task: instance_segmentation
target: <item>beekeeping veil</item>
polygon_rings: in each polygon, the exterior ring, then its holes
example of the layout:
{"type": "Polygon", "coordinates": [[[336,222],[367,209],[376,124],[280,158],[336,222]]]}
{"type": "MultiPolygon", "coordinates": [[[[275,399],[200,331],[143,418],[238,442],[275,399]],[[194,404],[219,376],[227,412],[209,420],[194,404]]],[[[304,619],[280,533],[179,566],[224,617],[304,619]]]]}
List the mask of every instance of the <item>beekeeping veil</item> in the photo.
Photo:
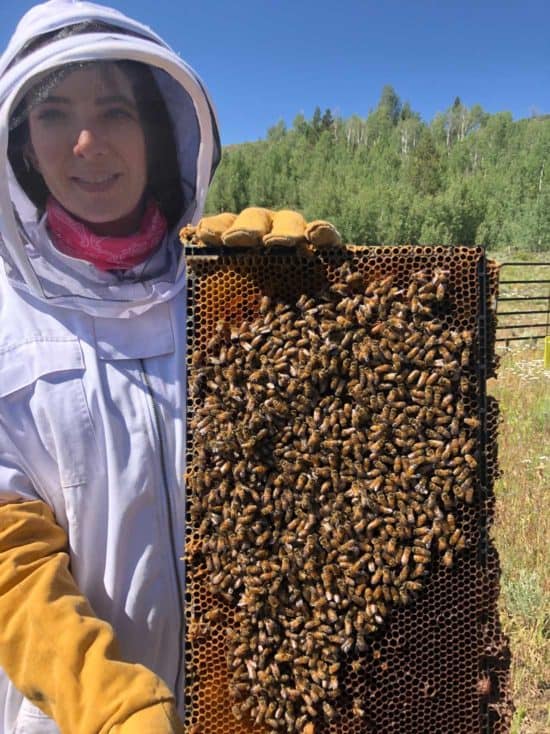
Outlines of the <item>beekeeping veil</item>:
{"type": "MultiPolygon", "coordinates": [[[[113,9],[92,3],[75,0],[51,0],[33,8],[22,18],[0,61],[0,254],[9,279],[16,288],[55,305],[80,309],[97,316],[127,316],[144,311],[154,303],[171,298],[183,285],[183,265],[176,233],[181,225],[196,222],[201,215],[209,183],[219,160],[220,148],[216,117],[207,92],[197,74],[152,30],[113,9]],[[179,216],[171,217],[171,228],[162,247],[146,264],[124,272],[102,272],[82,261],[62,254],[53,247],[48,234],[42,207],[27,182],[21,152],[17,147],[30,105],[54,87],[56,82],[76,68],[111,61],[137,62],[148,67],[147,76],[163,102],[165,120],[170,131],[172,157],[171,162],[175,177],[171,207],[177,202],[179,216]]],[[[146,142],[165,142],[167,129],[146,133],[146,142]]]]}

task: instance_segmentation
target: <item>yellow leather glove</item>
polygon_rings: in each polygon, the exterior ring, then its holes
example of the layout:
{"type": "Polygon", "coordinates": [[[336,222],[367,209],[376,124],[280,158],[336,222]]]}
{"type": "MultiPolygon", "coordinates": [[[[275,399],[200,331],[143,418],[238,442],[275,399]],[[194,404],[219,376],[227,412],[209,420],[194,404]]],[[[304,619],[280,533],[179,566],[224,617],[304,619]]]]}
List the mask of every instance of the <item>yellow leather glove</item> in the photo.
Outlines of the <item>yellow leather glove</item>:
{"type": "Polygon", "coordinates": [[[198,243],[216,245],[257,247],[262,246],[293,246],[299,244],[308,244],[319,247],[341,244],[341,238],[337,230],[330,222],[318,220],[308,223],[300,213],[293,210],[274,211],[259,207],[251,207],[244,210],[238,215],[225,212],[217,215],[202,218],[196,227],[184,227],[180,232],[181,241],[194,239],[198,243]]]}
{"type": "Polygon", "coordinates": [[[264,244],[270,246],[289,246],[297,244],[304,241],[307,223],[303,216],[298,212],[290,210],[281,210],[272,214],[271,229],[263,235],[262,239],[264,244]]]}
{"type": "Polygon", "coordinates": [[[206,244],[215,245],[221,244],[221,238],[224,232],[232,226],[238,215],[228,212],[224,212],[214,216],[203,218],[199,221],[196,232],[198,239],[206,244]]]}
{"type": "Polygon", "coordinates": [[[130,716],[123,724],[117,724],[111,728],[110,734],[157,734],[176,733],[180,734],[183,730],[182,724],[178,717],[173,705],[163,702],[138,711],[130,716]]]}
{"type": "Polygon", "coordinates": [[[258,207],[250,207],[242,211],[237,217],[231,226],[222,233],[222,240],[224,245],[241,246],[256,246],[261,245],[263,236],[270,232],[272,227],[273,213],[271,210],[258,207]]]}
{"type": "Polygon", "coordinates": [[[21,693],[55,721],[63,734],[179,734],[184,730],[176,714],[173,695],[168,688],[154,673],[140,665],[124,662],[120,659],[112,627],[95,616],[89,604],[79,591],[68,569],[67,539],[63,530],[57,525],[50,509],[40,500],[0,505],[0,665],[21,693]]]}

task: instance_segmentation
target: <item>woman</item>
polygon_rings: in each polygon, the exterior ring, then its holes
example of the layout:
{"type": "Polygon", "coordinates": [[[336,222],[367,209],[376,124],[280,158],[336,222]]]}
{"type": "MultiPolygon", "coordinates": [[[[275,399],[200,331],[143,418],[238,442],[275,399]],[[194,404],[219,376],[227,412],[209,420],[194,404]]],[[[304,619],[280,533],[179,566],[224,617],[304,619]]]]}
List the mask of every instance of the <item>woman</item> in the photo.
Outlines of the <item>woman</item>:
{"type": "Polygon", "coordinates": [[[185,279],[177,233],[180,225],[198,221],[220,152],[216,121],[207,93],[195,73],[151,30],[111,9],[90,3],[55,0],[34,7],[21,21],[0,62],[0,513],[0,734],[117,733],[166,734],[180,730],[183,711],[183,607],[184,569],[180,558],[185,525],[184,461],[185,451],[185,279]]]}

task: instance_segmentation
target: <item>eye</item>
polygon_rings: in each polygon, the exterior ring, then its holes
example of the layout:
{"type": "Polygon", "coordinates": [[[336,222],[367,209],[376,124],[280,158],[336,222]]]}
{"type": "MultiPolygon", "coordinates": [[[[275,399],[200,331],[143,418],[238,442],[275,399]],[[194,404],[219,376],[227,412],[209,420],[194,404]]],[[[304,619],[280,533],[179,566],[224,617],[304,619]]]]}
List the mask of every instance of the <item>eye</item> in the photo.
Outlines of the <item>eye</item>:
{"type": "Polygon", "coordinates": [[[64,120],[66,116],[65,112],[61,109],[57,108],[46,108],[39,111],[36,116],[38,120],[45,122],[52,122],[64,120]]]}
{"type": "Polygon", "coordinates": [[[106,109],[104,114],[105,118],[111,120],[135,119],[135,115],[128,109],[124,107],[115,107],[106,109]]]}

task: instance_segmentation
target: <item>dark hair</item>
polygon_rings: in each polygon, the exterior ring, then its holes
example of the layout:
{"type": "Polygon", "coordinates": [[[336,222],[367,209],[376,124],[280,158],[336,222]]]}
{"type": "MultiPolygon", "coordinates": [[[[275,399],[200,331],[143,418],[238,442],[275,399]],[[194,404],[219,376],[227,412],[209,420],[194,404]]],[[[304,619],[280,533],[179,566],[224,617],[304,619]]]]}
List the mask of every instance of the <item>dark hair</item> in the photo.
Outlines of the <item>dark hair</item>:
{"type": "MultiPolygon", "coordinates": [[[[124,60],[75,63],[53,70],[26,95],[13,114],[14,125],[9,134],[8,156],[18,182],[39,211],[43,212],[49,192],[41,175],[27,162],[25,154],[30,138],[28,108],[46,97],[49,91],[74,70],[94,66],[104,67],[106,73],[113,64],[126,76],[132,87],[146,143],[148,180],[147,193],[156,200],[170,227],[174,226],[181,216],[185,204],[181,185],[176,143],[173,126],[164,100],[150,67],[140,62],[124,60]]],[[[98,23],[84,23],[40,37],[24,48],[19,57],[23,56],[47,42],[72,34],[100,30],[114,30],[98,23]]]]}

